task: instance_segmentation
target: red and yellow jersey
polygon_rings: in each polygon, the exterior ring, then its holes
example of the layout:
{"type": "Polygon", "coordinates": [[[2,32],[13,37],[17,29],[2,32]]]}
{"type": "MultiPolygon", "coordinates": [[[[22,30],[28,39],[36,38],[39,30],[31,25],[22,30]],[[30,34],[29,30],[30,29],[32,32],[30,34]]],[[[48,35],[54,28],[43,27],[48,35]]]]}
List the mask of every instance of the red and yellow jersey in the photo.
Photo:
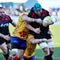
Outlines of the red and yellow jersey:
{"type": "Polygon", "coordinates": [[[24,57],[29,58],[33,56],[34,56],[34,51],[36,47],[36,44],[32,44],[30,41],[30,39],[34,38],[34,36],[30,34],[29,33],[28,37],[27,41],[28,39],[27,43],[27,47],[24,54],[24,57]]]}
{"type": "Polygon", "coordinates": [[[13,32],[13,36],[14,36],[24,39],[22,40],[26,40],[28,33],[28,29],[26,27],[26,22],[22,19],[23,13],[19,18],[17,24],[17,25],[13,32]]]}

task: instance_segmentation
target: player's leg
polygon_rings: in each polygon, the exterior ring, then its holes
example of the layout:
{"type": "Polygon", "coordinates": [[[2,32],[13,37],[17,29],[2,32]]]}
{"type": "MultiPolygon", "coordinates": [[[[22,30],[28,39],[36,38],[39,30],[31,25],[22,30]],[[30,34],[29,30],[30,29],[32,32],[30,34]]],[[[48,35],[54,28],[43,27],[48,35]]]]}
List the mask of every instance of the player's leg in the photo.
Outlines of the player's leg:
{"type": "Polygon", "coordinates": [[[43,43],[40,45],[43,50],[45,54],[45,55],[44,59],[47,60],[52,60],[50,54],[50,50],[49,45],[52,46],[50,45],[54,45],[53,44],[46,42],[51,40],[48,39],[51,39],[51,34],[45,33],[46,34],[41,33],[44,34],[40,37],[42,38],[42,37],[47,39],[45,43],[43,43]]]}
{"type": "Polygon", "coordinates": [[[26,47],[26,41],[22,40],[19,45],[18,55],[20,59],[23,58],[26,47]]]}
{"type": "Polygon", "coordinates": [[[34,51],[35,53],[36,44],[34,44],[30,41],[32,40],[35,41],[34,38],[34,36],[30,34],[29,33],[27,40],[27,45],[26,49],[24,53],[24,58],[22,59],[27,60],[35,60],[34,51]]]}
{"type": "Polygon", "coordinates": [[[9,55],[8,55],[7,51],[7,47],[5,43],[4,43],[0,45],[0,47],[2,50],[4,54],[5,59],[7,60],[9,55]]]}
{"type": "Polygon", "coordinates": [[[9,41],[5,41],[7,46],[7,50],[8,49],[7,51],[9,55],[9,50],[11,50],[11,44],[10,39],[9,41]]]}
{"type": "Polygon", "coordinates": [[[4,39],[2,39],[4,38],[0,39],[0,47],[2,50],[4,54],[5,59],[7,60],[9,55],[7,52],[7,47],[4,39]]]}
{"type": "Polygon", "coordinates": [[[45,59],[46,60],[50,60],[50,55],[49,57],[50,53],[49,48],[46,42],[43,42],[38,45],[42,48],[42,49],[45,54],[44,60],[45,59]]]}
{"type": "Polygon", "coordinates": [[[54,52],[54,44],[52,40],[53,39],[48,39],[48,45],[50,52],[50,54],[51,60],[53,60],[52,56],[54,52]]]}
{"type": "Polygon", "coordinates": [[[11,37],[12,49],[17,49],[18,49],[18,53],[16,54],[17,53],[13,50],[12,53],[15,53],[11,55],[15,55],[18,56],[18,60],[22,58],[24,54],[24,52],[26,48],[26,41],[21,39],[17,37],[11,37]]]}
{"type": "Polygon", "coordinates": [[[11,44],[10,40],[6,43],[8,48],[9,49],[11,50],[11,44]]]}

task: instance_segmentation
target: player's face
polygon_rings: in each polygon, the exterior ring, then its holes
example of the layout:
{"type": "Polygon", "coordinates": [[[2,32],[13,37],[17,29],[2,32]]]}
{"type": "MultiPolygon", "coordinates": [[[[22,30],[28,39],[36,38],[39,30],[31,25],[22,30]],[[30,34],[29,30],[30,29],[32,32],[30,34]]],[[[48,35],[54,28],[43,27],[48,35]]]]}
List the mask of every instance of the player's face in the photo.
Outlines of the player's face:
{"type": "Polygon", "coordinates": [[[34,12],[38,15],[40,15],[42,11],[43,10],[37,10],[34,12]]]}
{"type": "Polygon", "coordinates": [[[4,8],[0,9],[0,14],[1,16],[4,12],[4,9],[2,9],[4,8]]]}

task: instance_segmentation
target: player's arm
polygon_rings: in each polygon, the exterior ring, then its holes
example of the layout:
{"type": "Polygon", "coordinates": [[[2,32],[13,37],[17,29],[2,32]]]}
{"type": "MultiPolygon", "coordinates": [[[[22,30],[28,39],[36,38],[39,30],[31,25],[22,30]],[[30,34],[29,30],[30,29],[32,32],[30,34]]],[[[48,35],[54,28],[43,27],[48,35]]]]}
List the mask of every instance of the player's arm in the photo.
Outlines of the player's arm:
{"type": "Polygon", "coordinates": [[[55,17],[51,17],[51,22],[48,22],[49,25],[51,25],[55,23],[56,21],[57,23],[57,19],[55,17]]]}
{"type": "Polygon", "coordinates": [[[16,23],[13,21],[10,23],[15,27],[16,27],[16,23]]]}
{"type": "Polygon", "coordinates": [[[34,28],[28,23],[26,23],[26,27],[30,30],[38,34],[40,34],[40,27],[38,28],[34,28]]]}
{"type": "Polygon", "coordinates": [[[10,40],[10,36],[9,35],[5,35],[1,33],[0,32],[0,37],[4,38],[6,40],[10,40]]]}
{"type": "Polygon", "coordinates": [[[2,37],[3,39],[4,35],[5,34],[0,33],[0,37],[2,37]]]}
{"type": "Polygon", "coordinates": [[[48,20],[47,25],[51,25],[55,23],[51,20],[50,23],[48,20]]]}
{"type": "Polygon", "coordinates": [[[47,22],[47,26],[50,25],[54,24],[57,20],[56,19],[55,17],[51,16],[50,15],[48,11],[45,12],[47,12],[47,16],[50,16],[51,18],[50,22],[48,19],[47,22]]]}
{"type": "Polygon", "coordinates": [[[33,44],[41,43],[41,40],[39,39],[32,39],[29,41],[33,44]]]}
{"type": "Polygon", "coordinates": [[[14,26],[16,26],[16,23],[12,20],[10,16],[7,15],[9,22],[10,23],[14,26]]]}
{"type": "Polygon", "coordinates": [[[48,26],[54,24],[54,22],[53,22],[51,17],[48,11],[46,9],[45,11],[46,15],[44,19],[43,18],[43,23],[41,24],[48,26]],[[46,24],[43,24],[44,23],[46,24]]]}
{"type": "Polygon", "coordinates": [[[41,43],[42,42],[46,42],[48,40],[46,39],[32,39],[29,41],[33,44],[41,43]]]}
{"type": "Polygon", "coordinates": [[[48,32],[48,34],[49,34],[53,36],[52,32],[51,31],[50,29],[48,32]]]}
{"type": "Polygon", "coordinates": [[[16,23],[14,22],[13,21],[9,15],[6,15],[7,20],[8,18],[8,23],[10,23],[14,26],[16,26],[16,23]]]}
{"type": "Polygon", "coordinates": [[[23,20],[29,22],[36,22],[41,24],[42,22],[42,20],[41,19],[37,19],[31,18],[24,14],[22,17],[23,20]]]}

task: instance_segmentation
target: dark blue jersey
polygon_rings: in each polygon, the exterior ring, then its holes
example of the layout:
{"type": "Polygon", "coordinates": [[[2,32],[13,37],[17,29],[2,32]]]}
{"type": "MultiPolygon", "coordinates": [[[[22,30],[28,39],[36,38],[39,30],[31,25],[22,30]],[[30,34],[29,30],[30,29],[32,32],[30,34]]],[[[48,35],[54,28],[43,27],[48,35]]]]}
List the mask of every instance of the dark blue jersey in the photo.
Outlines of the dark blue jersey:
{"type": "Polygon", "coordinates": [[[4,14],[5,15],[1,15],[0,18],[0,33],[5,34],[3,35],[8,35],[9,33],[9,23],[13,22],[12,21],[12,20],[8,15],[4,14]]]}

